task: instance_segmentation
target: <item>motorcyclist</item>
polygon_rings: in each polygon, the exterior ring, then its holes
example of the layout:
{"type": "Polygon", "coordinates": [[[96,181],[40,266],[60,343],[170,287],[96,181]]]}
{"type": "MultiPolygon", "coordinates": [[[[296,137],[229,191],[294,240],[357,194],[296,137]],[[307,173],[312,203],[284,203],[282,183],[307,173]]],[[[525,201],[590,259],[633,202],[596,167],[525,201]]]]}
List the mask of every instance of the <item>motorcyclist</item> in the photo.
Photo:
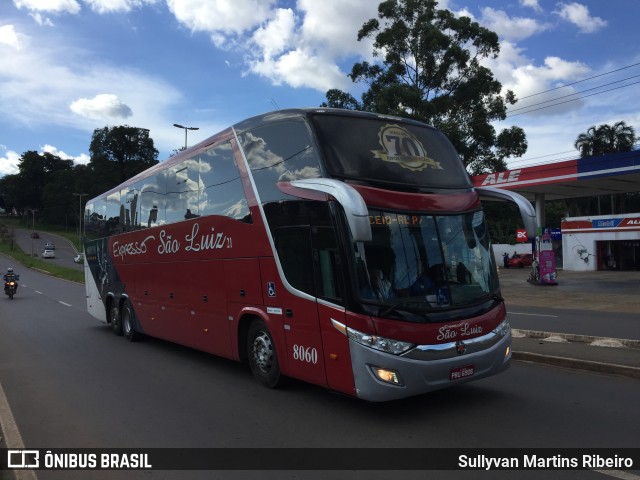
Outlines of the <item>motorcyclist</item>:
{"type": "Polygon", "coordinates": [[[10,267],[6,270],[8,271],[3,275],[3,279],[5,283],[5,294],[7,290],[7,286],[8,282],[13,281],[15,282],[15,287],[16,293],[18,288],[19,275],[15,274],[13,270],[14,269],[10,267]]]}

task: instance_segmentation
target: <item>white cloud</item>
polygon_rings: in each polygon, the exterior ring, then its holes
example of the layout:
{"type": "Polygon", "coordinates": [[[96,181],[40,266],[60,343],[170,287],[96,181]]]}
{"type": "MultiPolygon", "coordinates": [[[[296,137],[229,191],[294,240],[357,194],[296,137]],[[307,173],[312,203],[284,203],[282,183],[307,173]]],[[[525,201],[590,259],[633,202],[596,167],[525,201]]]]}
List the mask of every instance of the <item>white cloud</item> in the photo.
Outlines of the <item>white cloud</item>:
{"type": "Polygon", "coordinates": [[[574,110],[582,106],[583,102],[572,97],[566,97],[576,92],[573,87],[566,87],[556,90],[548,91],[566,83],[583,78],[590,72],[590,68],[580,62],[569,62],[556,57],[546,57],[542,66],[534,66],[530,64],[522,65],[514,68],[510,79],[503,81],[503,86],[514,91],[519,99],[518,103],[509,109],[509,114],[514,115],[529,111],[528,116],[559,114],[574,110]],[[554,103],[559,105],[551,107],[554,103]]]}
{"type": "Polygon", "coordinates": [[[269,79],[276,85],[286,84],[295,88],[306,87],[324,92],[331,88],[347,89],[351,84],[345,72],[341,71],[337,63],[339,59],[369,57],[372,51],[372,45],[370,39],[357,42],[357,32],[363,23],[377,14],[377,4],[373,2],[345,2],[341,0],[326,0],[321,2],[310,0],[299,0],[298,5],[297,16],[290,10],[278,10],[257,30],[245,45],[246,51],[251,53],[247,60],[250,72],[258,74],[269,79]]]}
{"type": "Polygon", "coordinates": [[[78,156],[73,156],[68,154],[54,146],[47,144],[40,148],[40,153],[49,153],[56,156],[66,160],[73,160],[74,164],[81,164],[85,165],[89,163],[90,157],[86,154],[82,154],[78,156]]]}
{"type": "Polygon", "coordinates": [[[347,88],[350,83],[344,73],[340,71],[339,66],[299,49],[286,53],[275,60],[267,59],[256,63],[251,66],[253,72],[269,78],[274,84],[279,85],[285,83],[295,88],[304,87],[310,87],[322,92],[335,87],[347,88]]]}
{"type": "Polygon", "coordinates": [[[4,154],[0,157],[0,177],[7,175],[17,174],[19,171],[18,166],[20,158],[20,155],[15,152],[11,150],[7,150],[4,145],[0,145],[0,151],[4,150],[4,154]]]}
{"type": "Polygon", "coordinates": [[[85,98],[81,98],[71,103],[70,108],[76,114],[93,119],[124,119],[132,116],[133,113],[130,107],[122,102],[116,95],[110,94],[99,94],[90,99],[85,98]]]}
{"type": "Polygon", "coordinates": [[[531,8],[535,11],[537,12],[541,12],[542,10],[538,2],[538,0],[520,0],[520,3],[522,6],[531,8]]]}
{"type": "Polygon", "coordinates": [[[136,8],[140,8],[146,5],[151,5],[157,3],[157,0],[84,0],[93,10],[101,14],[105,13],[122,12],[128,12],[136,8]]]}
{"type": "Polygon", "coordinates": [[[259,48],[265,58],[270,59],[277,55],[281,54],[289,47],[287,46],[294,44],[295,15],[291,9],[278,9],[273,17],[267,23],[256,30],[253,35],[253,41],[259,48]]]}
{"type": "Polygon", "coordinates": [[[43,17],[40,12],[34,12],[36,13],[31,13],[30,15],[38,25],[43,26],[52,26],[54,25],[52,21],[47,17],[43,17]]]}
{"type": "MultiPolygon", "coordinates": [[[[76,0],[13,0],[16,7],[26,9],[32,12],[47,12],[57,14],[61,14],[65,13],[72,14],[79,14],[81,10],[81,4],[76,0]]],[[[90,8],[100,14],[118,12],[128,12],[136,8],[140,8],[146,5],[151,5],[155,4],[160,0],[83,0],[90,8]]],[[[38,15],[33,18],[40,24],[41,21],[50,22],[48,19],[44,19],[38,15]]]]}
{"type": "Polygon", "coordinates": [[[359,55],[365,57],[370,56],[372,51],[372,42],[367,39],[357,42],[357,35],[358,31],[366,21],[372,18],[377,18],[377,13],[378,2],[374,1],[345,2],[344,0],[298,0],[299,11],[304,13],[304,19],[301,31],[302,37],[305,42],[325,52],[332,57],[341,56],[359,55]]]}
{"type": "Polygon", "coordinates": [[[17,50],[21,49],[23,44],[24,36],[18,34],[15,30],[14,25],[4,25],[0,27],[0,44],[7,45],[17,50]]]}
{"type": "Polygon", "coordinates": [[[276,0],[219,0],[215,1],[205,0],[167,0],[167,5],[178,21],[194,32],[199,31],[214,33],[239,34],[255,28],[260,25],[271,16],[271,7],[276,0]]]}
{"type": "Polygon", "coordinates": [[[582,33],[592,33],[606,26],[608,22],[598,17],[591,17],[587,6],[574,2],[569,4],[560,3],[559,5],[560,9],[556,13],[565,20],[576,25],[582,33]]]}
{"type": "Polygon", "coordinates": [[[277,85],[286,84],[293,87],[309,87],[323,92],[330,88],[347,88],[351,83],[337,65],[339,59],[371,55],[371,42],[367,39],[357,43],[357,31],[365,21],[377,15],[377,3],[368,1],[348,2],[341,0],[298,0],[296,13],[290,8],[273,8],[277,0],[167,0],[168,7],[178,21],[194,32],[207,32],[216,47],[240,51],[245,57],[248,72],[260,75],[277,85]]]}
{"type": "Polygon", "coordinates": [[[15,6],[20,9],[24,8],[31,11],[43,11],[55,13],[65,13],[76,14],[80,12],[81,8],[80,4],[75,0],[13,0],[15,6]]]}
{"type": "Polygon", "coordinates": [[[503,11],[487,7],[482,10],[482,16],[480,22],[482,25],[497,33],[501,38],[509,40],[521,40],[548,29],[549,25],[541,23],[532,18],[516,17],[511,18],[503,11]]]}

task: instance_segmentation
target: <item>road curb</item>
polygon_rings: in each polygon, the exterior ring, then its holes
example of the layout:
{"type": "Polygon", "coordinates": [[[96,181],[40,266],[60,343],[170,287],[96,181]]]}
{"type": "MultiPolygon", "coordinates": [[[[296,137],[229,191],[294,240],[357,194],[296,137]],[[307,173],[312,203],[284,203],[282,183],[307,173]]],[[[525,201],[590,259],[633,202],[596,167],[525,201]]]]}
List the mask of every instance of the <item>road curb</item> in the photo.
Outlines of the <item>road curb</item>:
{"type": "Polygon", "coordinates": [[[591,344],[597,342],[601,342],[614,341],[618,342],[627,348],[640,349],[640,340],[625,339],[617,338],[571,334],[552,332],[518,329],[511,329],[514,336],[542,339],[546,339],[550,337],[559,337],[569,342],[591,344]]]}
{"type": "Polygon", "coordinates": [[[593,372],[617,375],[640,379],[640,368],[628,366],[612,364],[569,358],[539,354],[528,352],[513,351],[512,356],[514,360],[534,363],[538,363],[566,368],[590,371],[593,372]]]}

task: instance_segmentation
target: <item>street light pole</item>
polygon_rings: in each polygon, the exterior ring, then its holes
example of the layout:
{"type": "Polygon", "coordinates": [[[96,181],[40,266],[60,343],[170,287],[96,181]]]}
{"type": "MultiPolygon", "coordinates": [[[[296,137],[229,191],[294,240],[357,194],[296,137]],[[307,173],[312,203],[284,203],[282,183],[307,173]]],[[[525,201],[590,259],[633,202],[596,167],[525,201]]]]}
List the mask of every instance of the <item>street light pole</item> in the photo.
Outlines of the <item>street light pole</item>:
{"type": "Polygon", "coordinates": [[[87,196],[89,194],[81,193],[73,193],[74,196],[78,196],[79,198],[79,248],[82,248],[82,217],[83,219],[82,210],[82,198],[83,196],[87,196]]]}
{"type": "Polygon", "coordinates": [[[36,209],[31,209],[32,217],[32,221],[31,248],[31,257],[35,256],[34,255],[34,243],[33,232],[35,229],[35,212],[39,211],[36,209]]]}
{"type": "Polygon", "coordinates": [[[190,130],[197,130],[200,128],[198,127],[186,127],[182,125],[178,124],[173,124],[173,126],[177,128],[184,129],[185,133],[185,143],[184,147],[186,150],[187,146],[187,131],[190,130]]]}

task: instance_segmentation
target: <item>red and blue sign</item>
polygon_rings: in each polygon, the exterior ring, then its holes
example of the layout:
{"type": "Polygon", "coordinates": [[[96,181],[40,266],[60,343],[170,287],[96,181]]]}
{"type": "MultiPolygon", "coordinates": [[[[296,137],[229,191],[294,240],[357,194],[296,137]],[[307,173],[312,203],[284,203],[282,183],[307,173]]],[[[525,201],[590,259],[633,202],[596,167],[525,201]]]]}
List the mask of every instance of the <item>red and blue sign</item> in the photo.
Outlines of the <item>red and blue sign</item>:
{"type": "Polygon", "coordinates": [[[487,174],[479,175],[472,177],[473,185],[477,187],[484,186],[494,186],[507,188],[558,183],[564,183],[574,181],[585,181],[603,177],[640,172],[640,156],[637,151],[610,154],[594,157],[588,157],[550,164],[522,168],[487,174]]]}

